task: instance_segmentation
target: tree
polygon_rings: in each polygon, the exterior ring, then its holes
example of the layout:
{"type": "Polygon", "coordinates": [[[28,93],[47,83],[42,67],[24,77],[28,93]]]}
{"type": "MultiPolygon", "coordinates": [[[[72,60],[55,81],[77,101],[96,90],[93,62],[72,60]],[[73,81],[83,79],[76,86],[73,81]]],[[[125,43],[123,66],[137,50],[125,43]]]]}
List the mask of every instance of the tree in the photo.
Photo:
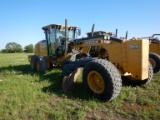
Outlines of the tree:
{"type": "Polygon", "coordinates": [[[33,44],[30,44],[24,47],[24,52],[29,53],[33,53],[34,51],[34,49],[33,44]]]}
{"type": "Polygon", "coordinates": [[[6,49],[2,49],[2,53],[7,53],[7,50],[6,49]]]}
{"type": "Polygon", "coordinates": [[[22,52],[23,50],[22,51],[22,46],[20,44],[13,42],[9,42],[11,43],[7,43],[5,48],[6,50],[6,52],[11,53],[22,52]]]}

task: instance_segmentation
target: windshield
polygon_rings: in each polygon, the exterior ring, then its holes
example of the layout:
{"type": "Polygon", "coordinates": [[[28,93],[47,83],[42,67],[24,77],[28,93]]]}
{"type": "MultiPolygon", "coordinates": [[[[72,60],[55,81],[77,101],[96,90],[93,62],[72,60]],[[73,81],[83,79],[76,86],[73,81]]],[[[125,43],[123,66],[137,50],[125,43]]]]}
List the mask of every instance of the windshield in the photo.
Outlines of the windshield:
{"type": "Polygon", "coordinates": [[[68,32],[68,36],[69,40],[75,39],[74,38],[74,30],[69,30],[68,32]]]}
{"type": "MultiPolygon", "coordinates": [[[[62,46],[62,41],[63,43],[62,39],[63,41],[65,37],[65,28],[57,29],[56,30],[53,26],[52,28],[45,30],[46,38],[46,39],[48,42],[48,51],[49,53],[47,54],[55,54],[55,51],[57,47],[62,46]]],[[[75,33],[75,29],[68,29],[68,36],[67,34],[68,40],[73,40],[75,36],[74,33],[75,33]]]]}
{"type": "Polygon", "coordinates": [[[60,29],[58,30],[57,28],[56,33],[57,31],[56,38],[56,43],[57,47],[61,45],[61,39],[65,37],[65,29],[60,29]]]}
{"type": "MultiPolygon", "coordinates": [[[[65,38],[65,28],[59,30],[57,30],[57,34],[56,39],[65,38]]],[[[70,39],[68,40],[73,40],[74,38],[74,30],[68,30],[68,35],[66,36],[70,39]]]]}

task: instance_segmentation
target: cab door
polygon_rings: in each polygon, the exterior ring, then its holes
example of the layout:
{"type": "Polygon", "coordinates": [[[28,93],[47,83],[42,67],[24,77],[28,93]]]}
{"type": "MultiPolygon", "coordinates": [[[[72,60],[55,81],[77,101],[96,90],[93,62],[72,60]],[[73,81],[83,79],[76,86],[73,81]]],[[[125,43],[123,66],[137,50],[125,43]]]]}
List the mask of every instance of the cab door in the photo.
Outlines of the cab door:
{"type": "Polygon", "coordinates": [[[56,40],[55,37],[56,37],[55,33],[56,35],[55,28],[51,28],[47,30],[46,31],[47,46],[48,50],[48,55],[54,55],[55,54],[56,44],[56,40]]]}

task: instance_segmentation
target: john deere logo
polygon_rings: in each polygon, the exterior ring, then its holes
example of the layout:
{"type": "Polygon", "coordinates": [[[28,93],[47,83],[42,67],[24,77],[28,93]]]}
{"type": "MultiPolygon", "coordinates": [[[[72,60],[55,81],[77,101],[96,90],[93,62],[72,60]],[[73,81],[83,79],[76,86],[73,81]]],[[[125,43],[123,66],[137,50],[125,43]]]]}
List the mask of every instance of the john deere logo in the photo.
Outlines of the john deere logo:
{"type": "Polygon", "coordinates": [[[97,40],[89,40],[91,41],[86,41],[86,45],[93,44],[98,44],[100,42],[97,40]]]}
{"type": "Polygon", "coordinates": [[[138,46],[134,45],[130,45],[129,48],[134,49],[138,49],[138,46]]]}

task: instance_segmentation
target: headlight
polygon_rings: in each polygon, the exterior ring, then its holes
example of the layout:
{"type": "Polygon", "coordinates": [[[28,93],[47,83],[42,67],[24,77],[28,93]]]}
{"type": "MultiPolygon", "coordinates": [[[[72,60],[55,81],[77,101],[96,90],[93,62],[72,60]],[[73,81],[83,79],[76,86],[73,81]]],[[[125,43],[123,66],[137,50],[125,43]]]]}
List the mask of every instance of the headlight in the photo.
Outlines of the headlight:
{"type": "Polygon", "coordinates": [[[104,40],[108,39],[107,38],[106,34],[104,37],[104,40]]]}
{"type": "Polygon", "coordinates": [[[110,38],[110,36],[105,35],[104,38],[104,40],[109,40],[110,38]]]}

